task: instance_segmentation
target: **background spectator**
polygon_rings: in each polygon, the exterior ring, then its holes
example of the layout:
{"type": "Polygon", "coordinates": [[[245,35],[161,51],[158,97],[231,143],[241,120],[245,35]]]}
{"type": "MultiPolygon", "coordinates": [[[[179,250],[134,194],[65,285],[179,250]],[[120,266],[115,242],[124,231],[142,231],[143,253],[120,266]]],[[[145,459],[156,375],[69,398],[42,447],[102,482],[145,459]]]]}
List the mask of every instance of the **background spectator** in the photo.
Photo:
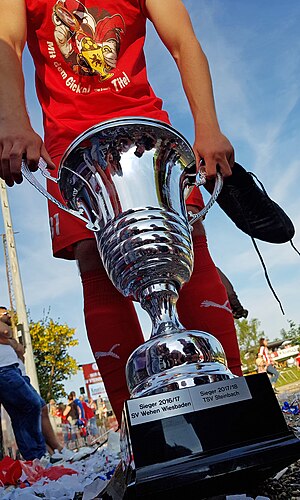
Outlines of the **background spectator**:
{"type": "Polygon", "coordinates": [[[274,360],[268,348],[268,343],[267,339],[261,337],[260,342],[260,346],[259,355],[261,355],[263,359],[266,366],[266,370],[267,372],[270,376],[270,380],[275,393],[279,392],[275,389],[275,385],[278,379],[280,374],[274,365],[274,360]]]}

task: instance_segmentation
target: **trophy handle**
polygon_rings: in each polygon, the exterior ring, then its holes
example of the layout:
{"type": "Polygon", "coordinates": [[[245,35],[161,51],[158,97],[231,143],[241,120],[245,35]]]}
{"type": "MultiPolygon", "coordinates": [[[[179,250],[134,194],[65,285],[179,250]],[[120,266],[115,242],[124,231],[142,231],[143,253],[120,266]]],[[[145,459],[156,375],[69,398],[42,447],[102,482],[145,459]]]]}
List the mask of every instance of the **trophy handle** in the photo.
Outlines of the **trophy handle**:
{"type": "MultiPolygon", "coordinates": [[[[209,200],[202,210],[195,214],[189,211],[190,218],[189,219],[189,224],[192,226],[195,222],[204,217],[215,202],[221,191],[223,186],[223,179],[222,174],[218,172],[216,176],[216,179],[213,192],[209,200]]],[[[197,172],[195,185],[200,189],[201,186],[205,184],[206,180],[206,176],[204,171],[197,172]]]]}
{"type": "MultiPolygon", "coordinates": [[[[29,168],[26,162],[22,160],[21,170],[22,174],[29,182],[32,185],[45,197],[52,202],[62,210],[85,222],[87,228],[92,231],[96,232],[100,230],[99,222],[97,214],[93,212],[96,218],[95,222],[93,222],[81,214],[84,213],[83,209],[75,210],[69,208],[63,204],[51,195],[36,178],[29,168]]],[[[59,179],[59,178],[52,177],[46,169],[47,165],[45,161],[41,157],[38,166],[39,170],[44,177],[49,180],[57,184],[59,179]]]]}

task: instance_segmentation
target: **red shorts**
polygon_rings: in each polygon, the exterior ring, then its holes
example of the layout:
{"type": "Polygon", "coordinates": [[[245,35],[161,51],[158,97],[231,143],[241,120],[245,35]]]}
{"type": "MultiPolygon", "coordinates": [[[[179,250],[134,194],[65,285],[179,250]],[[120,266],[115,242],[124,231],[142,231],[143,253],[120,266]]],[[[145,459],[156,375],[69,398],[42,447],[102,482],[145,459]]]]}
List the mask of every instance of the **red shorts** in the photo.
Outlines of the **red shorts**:
{"type": "MultiPolygon", "coordinates": [[[[49,200],[48,203],[49,219],[53,253],[55,257],[67,259],[74,259],[74,244],[80,241],[94,238],[94,234],[91,230],[87,229],[85,225],[82,221],[62,210],[49,200]]],[[[189,196],[186,201],[187,205],[192,205],[201,210],[204,205],[203,199],[199,189],[195,187],[189,196]]],[[[59,201],[64,204],[64,201],[61,195],[57,184],[51,181],[47,181],[47,191],[59,201]]],[[[57,158],[52,158],[58,167],[60,157],[55,157],[57,158]]],[[[51,173],[52,177],[57,177],[57,171],[51,173]]]]}

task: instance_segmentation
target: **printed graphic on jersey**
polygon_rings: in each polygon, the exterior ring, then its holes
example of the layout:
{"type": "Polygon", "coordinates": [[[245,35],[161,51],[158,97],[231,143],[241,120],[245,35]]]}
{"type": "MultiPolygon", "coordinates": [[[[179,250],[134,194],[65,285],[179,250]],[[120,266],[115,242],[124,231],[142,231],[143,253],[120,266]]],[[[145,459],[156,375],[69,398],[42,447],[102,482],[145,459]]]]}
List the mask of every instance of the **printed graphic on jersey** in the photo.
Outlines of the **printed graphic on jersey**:
{"type": "Polygon", "coordinates": [[[55,41],[62,55],[75,74],[90,76],[98,76],[100,82],[111,79],[115,74],[122,36],[125,34],[125,23],[122,16],[119,14],[110,15],[107,11],[102,12],[98,7],[87,9],[79,0],[58,0],[54,6],[52,18],[54,25],[54,35],[55,41]]]}

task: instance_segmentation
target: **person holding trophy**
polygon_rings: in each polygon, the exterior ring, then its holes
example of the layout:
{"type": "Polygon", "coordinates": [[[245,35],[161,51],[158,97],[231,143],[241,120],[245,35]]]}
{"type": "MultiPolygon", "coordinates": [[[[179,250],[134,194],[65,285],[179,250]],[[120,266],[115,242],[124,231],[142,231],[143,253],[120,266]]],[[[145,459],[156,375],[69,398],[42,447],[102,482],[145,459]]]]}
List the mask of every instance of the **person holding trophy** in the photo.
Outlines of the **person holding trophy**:
{"type": "MultiPolygon", "coordinates": [[[[168,114],[162,107],[162,102],[154,93],[148,82],[143,48],[147,18],[152,21],[162,41],[176,61],[195,124],[194,150],[197,166],[201,162],[207,178],[214,178],[219,170],[223,177],[230,176],[234,161],[234,149],[220,129],[216,114],[210,73],[207,59],[194,33],[189,15],[181,0],[18,0],[1,0],[3,14],[0,21],[0,63],[3,77],[0,82],[0,174],[9,186],[22,182],[21,163],[24,158],[32,171],[37,170],[40,157],[46,162],[48,169],[55,171],[64,153],[74,139],[92,126],[112,119],[126,117],[143,117],[170,124],[168,114]],[[36,90],[43,112],[45,137],[44,142],[32,128],[26,107],[22,66],[22,53],[26,40],[36,68],[36,90]]],[[[106,387],[111,404],[119,421],[124,401],[128,396],[125,374],[125,367],[128,357],[144,340],[132,301],[120,293],[111,282],[103,266],[93,234],[82,224],[49,202],[49,213],[54,256],[78,261],[84,293],[84,311],[88,337],[106,387]]],[[[242,375],[239,351],[233,319],[227,295],[208,250],[204,229],[201,222],[197,222],[193,229],[194,270],[189,282],[184,285],[178,301],[179,318],[186,327],[209,331],[222,343],[230,370],[237,375],[242,375]]],[[[91,162],[100,166],[108,162],[118,170],[118,160],[113,149],[107,152],[105,161],[94,144],[91,149],[91,162]]],[[[204,204],[198,189],[194,189],[187,200],[187,210],[192,212],[204,204]]],[[[48,182],[49,192],[58,199],[62,199],[57,186],[48,182]]],[[[147,145],[140,145],[136,154],[142,154],[147,145]]],[[[130,146],[124,137],[123,149],[130,146]]]]}

